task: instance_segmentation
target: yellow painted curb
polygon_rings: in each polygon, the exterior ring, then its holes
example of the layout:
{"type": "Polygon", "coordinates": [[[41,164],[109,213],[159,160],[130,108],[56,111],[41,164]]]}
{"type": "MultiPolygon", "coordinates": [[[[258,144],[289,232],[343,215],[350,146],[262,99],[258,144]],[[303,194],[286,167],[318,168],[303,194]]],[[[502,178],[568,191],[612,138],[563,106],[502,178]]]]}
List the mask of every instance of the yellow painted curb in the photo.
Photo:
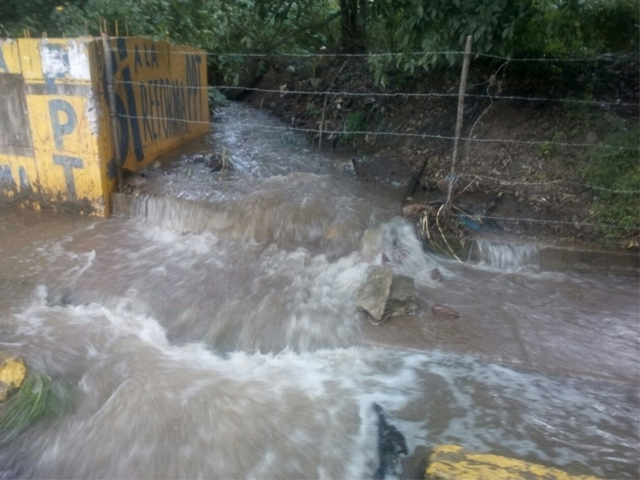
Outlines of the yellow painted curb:
{"type": "Polygon", "coordinates": [[[470,452],[457,445],[442,445],[435,447],[430,457],[430,461],[425,474],[426,480],[600,480],[595,477],[580,475],[573,475],[561,470],[510,458],[489,454],[470,452]]]}
{"type": "Polygon", "coordinates": [[[0,402],[3,402],[7,400],[11,393],[20,388],[25,379],[27,370],[23,360],[16,358],[9,358],[0,363],[0,402]]]}

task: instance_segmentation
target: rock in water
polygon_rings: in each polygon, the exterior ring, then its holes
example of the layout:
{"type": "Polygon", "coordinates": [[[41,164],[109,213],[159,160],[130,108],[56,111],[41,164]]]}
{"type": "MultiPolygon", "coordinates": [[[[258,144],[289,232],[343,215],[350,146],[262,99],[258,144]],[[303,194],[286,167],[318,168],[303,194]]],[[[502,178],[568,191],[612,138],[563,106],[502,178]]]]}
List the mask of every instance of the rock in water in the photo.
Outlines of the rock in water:
{"type": "Polygon", "coordinates": [[[382,324],[388,299],[390,293],[393,276],[391,268],[386,266],[373,266],[369,272],[366,280],[358,295],[357,308],[369,314],[371,322],[375,325],[382,324]]]}
{"type": "MultiPolygon", "coordinates": [[[[417,309],[414,280],[410,277],[393,274],[390,266],[372,266],[366,280],[359,293],[357,304],[358,309],[367,313],[371,322],[375,325],[379,325],[391,317],[415,315],[417,309]]],[[[383,253],[383,263],[385,256],[383,253]]]]}
{"type": "Polygon", "coordinates": [[[21,387],[25,379],[27,370],[23,360],[18,358],[8,357],[10,358],[3,358],[0,354],[0,402],[4,402],[16,391],[21,387]]]}
{"type": "Polygon", "coordinates": [[[397,461],[400,454],[408,455],[408,450],[405,439],[401,432],[394,426],[388,423],[383,408],[376,403],[373,403],[373,407],[378,417],[378,442],[379,464],[375,478],[382,480],[399,478],[397,470],[397,461]]]}
{"type": "Polygon", "coordinates": [[[444,316],[454,318],[458,318],[460,317],[460,313],[455,310],[439,304],[436,304],[432,306],[432,311],[435,315],[440,316],[444,316]]]}
{"type": "Polygon", "coordinates": [[[443,277],[441,273],[438,268],[434,268],[431,272],[431,279],[435,281],[441,282],[443,281],[443,277]]]}
{"type": "Polygon", "coordinates": [[[350,159],[346,161],[341,161],[336,163],[336,167],[339,171],[343,171],[355,173],[355,165],[353,159],[350,159]]]}
{"type": "Polygon", "coordinates": [[[415,315],[417,308],[415,298],[415,286],[413,278],[401,275],[394,275],[393,278],[384,316],[386,318],[391,317],[415,315]]]}

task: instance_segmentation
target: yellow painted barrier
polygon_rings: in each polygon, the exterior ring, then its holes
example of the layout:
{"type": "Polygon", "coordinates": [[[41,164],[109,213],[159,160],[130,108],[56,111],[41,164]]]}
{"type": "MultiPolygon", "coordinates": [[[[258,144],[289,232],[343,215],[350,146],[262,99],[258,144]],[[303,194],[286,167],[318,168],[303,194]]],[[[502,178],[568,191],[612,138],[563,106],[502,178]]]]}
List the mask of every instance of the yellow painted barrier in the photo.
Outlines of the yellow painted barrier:
{"type": "Polygon", "coordinates": [[[152,163],[157,156],[208,130],[209,113],[206,86],[206,56],[201,50],[138,38],[114,38],[110,42],[116,98],[116,112],[110,112],[106,89],[106,75],[102,40],[89,37],[73,39],[0,39],[0,197],[38,208],[43,204],[55,207],[66,206],[86,214],[108,215],[110,193],[115,186],[116,159],[121,158],[125,169],[136,171],[152,163]],[[117,133],[112,131],[112,114],[117,120],[117,133]]]}
{"type": "MultiPolygon", "coordinates": [[[[190,139],[208,132],[209,118],[206,73],[206,56],[202,50],[139,38],[111,38],[112,61],[114,68],[114,88],[116,96],[116,110],[120,156],[124,161],[123,168],[135,172],[149,165],[160,155],[190,139]]],[[[100,138],[99,148],[102,156],[110,159],[103,181],[112,191],[115,180],[115,160],[117,156],[112,138],[110,117],[103,116],[101,126],[108,133],[100,138]]],[[[95,86],[101,93],[101,112],[108,112],[106,85],[103,74],[95,86]]],[[[97,66],[99,71],[104,71],[103,49],[97,49],[97,66]]]]}
{"type": "Polygon", "coordinates": [[[470,452],[457,445],[442,445],[436,447],[431,454],[425,477],[428,480],[599,480],[595,477],[580,475],[573,475],[561,470],[506,457],[490,454],[470,452]]]}
{"type": "Polygon", "coordinates": [[[23,360],[19,358],[4,358],[4,360],[0,354],[0,402],[4,402],[16,391],[22,386],[26,376],[27,370],[23,360]]]}

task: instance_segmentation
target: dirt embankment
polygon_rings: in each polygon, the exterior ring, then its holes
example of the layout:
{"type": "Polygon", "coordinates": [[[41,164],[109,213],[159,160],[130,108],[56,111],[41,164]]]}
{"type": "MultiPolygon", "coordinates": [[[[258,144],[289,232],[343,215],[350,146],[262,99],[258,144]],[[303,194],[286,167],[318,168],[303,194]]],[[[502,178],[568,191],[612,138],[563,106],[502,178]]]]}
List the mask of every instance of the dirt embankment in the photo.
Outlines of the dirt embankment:
{"type": "MultiPolygon", "coordinates": [[[[637,231],[624,232],[615,240],[605,240],[593,207],[599,191],[587,187],[583,172],[593,149],[560,145],[556,143],[598,144],[621,124],[637,122],[638,108],[543,101],[503,99],[470,96],[466,98],[463,137],[473,139],[460,144],[457,205],[470,214],[496,219],[489,222],[493,229],[576,243],[603,244],[618,248],[637,248],[637,231]],[[511,142],[480,142],[484,139],[503,139],[511,142]]],[[[413,77],[392,76],[386,90],[375,85],[368,64],[357,60],[325,59],[275,64],[255,87],[278,92],[250,91],[242,98],[259,108],[270,110],[294,127],[324,131],[321,141],[319,133],[309,132],[311,141],[324,147],[353,151],[355,170],[362,179],[374,182],[387,182],[405,190],[422,170],[411,201],[436,201],[442,198],[442,181],[450,172],[456,116],[458,81],[456,69],[413,77]],[[444,93],[451,96],[390,96],[331,94],[327,92],[391,93],[408,92],[423,94],[444,93]],[[388,135],[382,132],[420,134],[426,137],[388,135]],[[315,95],[288,93],[292,91],[317,91],[315,95]]],[[[603,71],[581,72],[572,79],[563,79],[572,89],[547,82],[544,69],[539,77],[507,65],[495,76],[495,66],[472,67],[467,94],[584,99],[580,92],[584,84],[594,99],[610,102],[638,103],[638,76],[633,72],[636,62],[617,70],[612,65],[603,71]]]]}

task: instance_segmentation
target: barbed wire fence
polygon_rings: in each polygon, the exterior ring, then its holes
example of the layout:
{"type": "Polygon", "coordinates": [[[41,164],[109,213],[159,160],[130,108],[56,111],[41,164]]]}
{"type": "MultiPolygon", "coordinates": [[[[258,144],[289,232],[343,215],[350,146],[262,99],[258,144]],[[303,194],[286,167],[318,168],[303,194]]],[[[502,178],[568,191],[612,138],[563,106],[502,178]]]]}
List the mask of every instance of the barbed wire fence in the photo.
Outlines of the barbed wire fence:
{"type": "MultiPolygon", "coordinates": [[[[258,88],[227,84],[203,86],[176,85],[167,83],[159,85],[159,89],[183,89],[187,91],[207,90],[211,89],[284,95],[301,95],[315,97],[416,98],[441,98],[458,99],[459,105],[466,99],[486,99],[491,103],[476,120],[468,135],[461,135],[462,124],[456,128],[457,135],[426,134],[414,131],[398,131],[327,129],[324,122],[317,128],[282,125],[278,126],[247,122],[225,125],[229,128],[241,128],[251,130],[271,130],[330,136],[394,137],[444,141],[465,144],[467,159],[469,146],[473,144],[507,144],[529,146],[552,146],[575,149],[601,149],[613,152],[620,151],[636,152],[640,165],[640,145],[632,147],[603,143],[550,140],[525,140],[505,138],[478,138],[473,136],[473,131],[481,119],[498,100],[507,101],[549,103],[629,111],[634,115],[640,114],[640,103],[607,100],[513,95],[503,95],[499,92],[491,93],[488,88],[485,94],[469,93],[464,78],[459,92],[391,92],[318,89],[312,90],[258,88]]],[[[309,58],[319,59],[342,58],[361,58],[365,59],[378,57],[390,59],[400,56],[416,56],[426,58],[430,56],[466,56],[470,59],[484,58],[503,61],[496,75],[508,64],[524,62],[556,63],[603,62],[617,62],[636,57],[629,55],[601,55],[589,57],[535,58],[517,58],[473,52],[468,48],[464,51],[375,52],[371,53],[217,53],[205,52],[205,56],[237,58],[309,58]]],[[[473,181],[481,180],[507,186],[539,187],[552,188],[564,186],[616,195],[631,195],[640,201],[640,190],[613,188],[568,180],[528,181],[474,173],[469,171],[457,171],[454,166],[451,173],[454,181],[449,181],[449,202],[454,192],[455,182],[465,179],[473,181]]],[[[449,215],[456,219],[472,218],[478,221],[493,221],[581,227],[606,228],[631,232],[640,232],[640,225],[626,226],[588,221],[592,216],[583,221],[570,221],[471,214],[459,211],[449,215]]],[[[146,120],[169,121],[190,124],[201,124],[210,122],[163,116],[144,116],[146,120]]],[[[140,119],[144,117],[111,112],[111,116],[129,119],[140,119]]],[[[113,84],[145,85],[144,81],[113,81],[113,84]]],[[[170,55],[194,55],[193,51],[170,51],[170,55]]],[[[490,79],[482,84],[492,84],[490,79]]],[[[111,47],[112,52],[121,51],[111,47]]]]}

